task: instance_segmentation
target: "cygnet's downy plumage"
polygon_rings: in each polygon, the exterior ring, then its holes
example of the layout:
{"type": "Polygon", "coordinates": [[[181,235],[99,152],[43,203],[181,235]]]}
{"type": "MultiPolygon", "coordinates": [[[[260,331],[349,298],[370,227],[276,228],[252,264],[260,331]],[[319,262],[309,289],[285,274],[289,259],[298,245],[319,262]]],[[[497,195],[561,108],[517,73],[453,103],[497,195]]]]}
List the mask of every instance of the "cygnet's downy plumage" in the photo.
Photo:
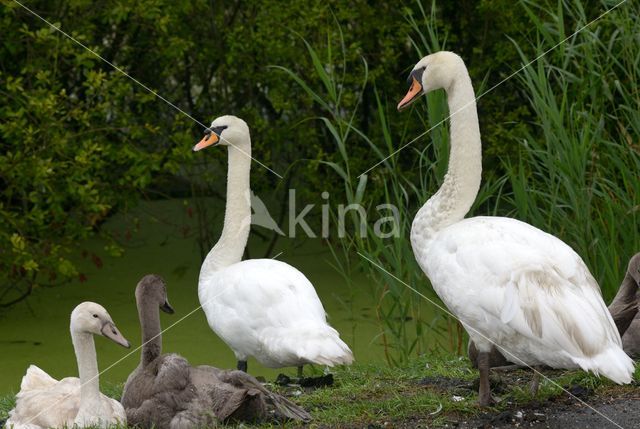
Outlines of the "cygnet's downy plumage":
{"type": "Polygon", "coordinates": [[[135,292],[142,332],[143,345],[140,364],[128,378],[123,392],[122,403],[125,408],[129,424],[145,428],[172,429],[202,427],[225,421],[254,421],[291,419],[309,421],[311,416],[304,410],[285,398],[267,390],[253,377],[241,371],[227,371],[208,366],[191,367],[187,360],[176,354],[161,354],[162,342],[159,309],[169,313],[174,313],[167,300],[165,282],[157,275],[147,275],[139,282],[135,292]]]}
{"type": "Polygon", "coordinates": [[[102,394],[99,390],[99,377],[94,340],[95,335],[106,337],[128,349],[129,344],[116,327],[110,315],[101,305],[91,302],[85,302],[78,305],[71,314],[70,331],[78,365],[79,377],[67,377],[60,380],[54,379],[37,366],[31,364],[22,380],[20,392],[16,395],[16,405],[9,413],[9,418],[6,423],[6,429],[33,429],[75,427],[80,428],[89,426],[103,428],[120,423],[126,425],[125,411],[119,402],[102,394]]]}
{"type": "Polygon", "coordinates": [[[627,271],[619,290],[616,296],[610,305],[609,309],[618,328],[622,337],[623,348],[627,354],[633,358],[640,357],[640,316],[638,304],[640,297],[640,253],[636,253],[630,260],[627,271]]]}

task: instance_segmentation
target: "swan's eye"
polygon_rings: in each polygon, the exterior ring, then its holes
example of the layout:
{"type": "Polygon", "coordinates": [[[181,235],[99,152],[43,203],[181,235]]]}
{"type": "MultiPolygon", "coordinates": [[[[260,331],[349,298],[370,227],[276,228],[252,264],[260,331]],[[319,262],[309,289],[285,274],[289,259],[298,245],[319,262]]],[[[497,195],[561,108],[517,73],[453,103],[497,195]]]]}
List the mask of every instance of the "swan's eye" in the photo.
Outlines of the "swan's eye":
{"type": "Polygon", "coordinates": [[[413,84],[414,80],[418,82],[419,83],[421,83],[423,74],[426,69],[426,66],[424,66],[420,68],[417,68],[412,71],[407,79],[407,83],[411,85],[413,84]]]}
{"type": "Polygon", "coordinates": [[[93,314],[94,319],[95,318],[96,318],[100,317],[96,314],[93,314]]]}
{"type": "Polygon", "coordinates": [[[208,141],[211,137],[212,133],[214,133],[218,136],[220,136],[221,132],[229,127],[227,126],[217,126],[219,127],[209,128],[205,129],[205,141],[208,141]]]}

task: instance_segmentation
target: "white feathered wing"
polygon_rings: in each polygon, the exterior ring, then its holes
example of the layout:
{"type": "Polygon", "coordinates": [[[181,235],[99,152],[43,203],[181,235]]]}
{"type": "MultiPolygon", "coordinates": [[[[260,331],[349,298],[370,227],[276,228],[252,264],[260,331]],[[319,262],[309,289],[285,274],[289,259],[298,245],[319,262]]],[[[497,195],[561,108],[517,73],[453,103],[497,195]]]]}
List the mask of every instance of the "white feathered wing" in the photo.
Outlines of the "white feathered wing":
{"type": "Polygon", "coordinates": [[[491,217],[475,217],[460,221],[438,232],[423,250],[425,256],[418,259],[440,297],[465,326],[473,340],[486,346],[491,342],[498,344],[507,358],[517,362],[516,358],[529,365],[545,364],[554,367],[566,368],[577,367],[603,375],[618,383],[630,383],[634,369],[633,362],[622,350],[620,337],[613,321],[602,299],[599,287],[582,260],[570,247],[557,238],[523,222],[511,218],[491,217]]]}

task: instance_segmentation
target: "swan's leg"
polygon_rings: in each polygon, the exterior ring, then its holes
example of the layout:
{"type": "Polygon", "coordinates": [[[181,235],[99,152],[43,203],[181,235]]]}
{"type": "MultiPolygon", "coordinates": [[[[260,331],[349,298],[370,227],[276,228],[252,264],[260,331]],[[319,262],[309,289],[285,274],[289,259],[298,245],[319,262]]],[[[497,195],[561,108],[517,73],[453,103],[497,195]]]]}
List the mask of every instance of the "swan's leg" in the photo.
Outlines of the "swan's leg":
{"type": "Polygon", "coordinates": [[[478,352],[478,367],[480,375],[479,392],[479,405],[482,407],[489,406],[491,401],[491,396],[489,378],[490,360],[490,356],[489,352],[478,352]]]}
{"type": "Polygon", "coordinates": [[[530,392],[533,397],[537,395],[539,387],[541,371],[540,373],[541,366],[535,366],[531,369],[533,369],[534,373],[532,381],[530,388],[530,392]]]}
{"type": "Polygon", "coordinates": [[[248,368],[247,361],[245,360],[238,360],[237,363],[237,369],[246,373],[248,368]]]}
{"type": "Polygon", "coordinates": [[[299,365],[297,368],[297,375],[300,380],[303,376],[303,365],[299,365]]]}

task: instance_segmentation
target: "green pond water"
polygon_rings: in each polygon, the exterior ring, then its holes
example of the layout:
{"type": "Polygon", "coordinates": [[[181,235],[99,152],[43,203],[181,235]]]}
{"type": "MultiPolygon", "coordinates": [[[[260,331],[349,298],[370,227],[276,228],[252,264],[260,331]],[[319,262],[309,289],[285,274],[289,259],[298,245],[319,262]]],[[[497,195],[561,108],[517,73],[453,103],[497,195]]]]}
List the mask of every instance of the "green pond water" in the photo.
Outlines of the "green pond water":
{"type": "MultiPolygon", "coordinates": [[[[163,329],[168,327],[198,307],[197,286],[201,262],[199,249],[193,231],[196,225],[194,217],[188,216],[186,203],[181,200],[146,202],[128,214],[115,216],[105,227],[122,236],[127,243],[124,255],[118,258],[105,256],[104,243],[97,239],[78,244],[78,256],[84,249],[101,257],[102,266],[98,267],[90,257],[78,257],[80,269],[88,279],[84,282],[76,281],[57,288],[40,288],[27,300],[13,307],[0,318],[0,395],[18,391],[21,379],[29,364],[36,364],[54,377],[77,376],[76,362],[69,334],[69,314],[78,303],[88,300],[98,302],[108,310],[120,330],[133,346],[129,351],[102,337],[95,338],[102,383],[122,383],[139,362],[139,351],[133,351],[140,343],[139,323],[135,304],[134,289],[140,278],[146,274],[153,273],[161,275],[167,282],[169,300],[176,311],[174,315],[161,314],[163,329]]],[[[350,284],[333,268],[333,255],[320,239],[308,240],[295,249],[291,240],[282,236],[273,253],[283,253],[277,258],[301,269],[314,285],[329,317],[329,321],[340,333],[343,339],[352,349],[357,360],[362,362],[383,361],[384,351],[379,340],[380,329],[375,319],[376,297],[372,294],[365,277],[352,277],[350,284]]],[[[208,364],[223,368],[235,368],[235,358],[229,348],[210,330],[203,311],[199,309],[163,334],[164,352],[178,352],[194,364],[208,364]]],[[[275,370],[266,368],[249,359],[249,373],[272,378],[280,372],[294,373],[294,369],[275,370]]],[[[250,242],[251,257],[260,257],[265,244],[253,236],[250,242]]],[[[221,226],[222,205],[211,201],[211,211],[219,215],[212,221],[221,226]]]]}

